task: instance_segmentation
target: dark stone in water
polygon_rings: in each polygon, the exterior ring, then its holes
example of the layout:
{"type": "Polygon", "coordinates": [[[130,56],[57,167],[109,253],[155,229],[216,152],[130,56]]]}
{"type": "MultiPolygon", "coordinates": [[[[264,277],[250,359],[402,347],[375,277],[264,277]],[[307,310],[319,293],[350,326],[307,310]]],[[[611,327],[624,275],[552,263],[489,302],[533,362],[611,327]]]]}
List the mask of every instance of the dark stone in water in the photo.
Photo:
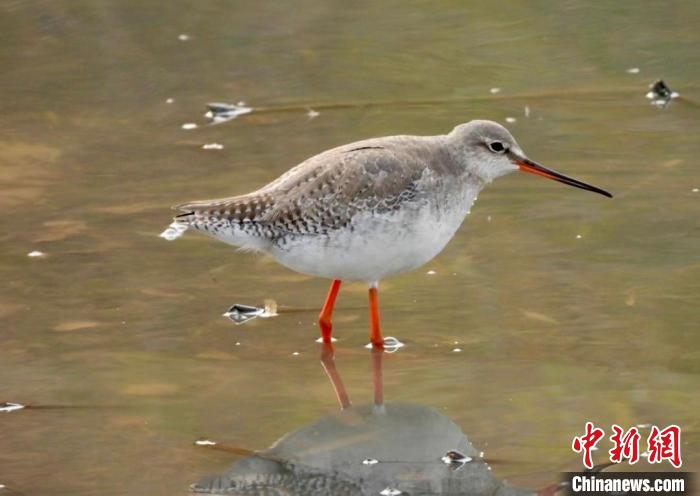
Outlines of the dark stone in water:
{"type": "Polygon", "coordinates": [[[249,107],[245,106],[244,102],[239,102],[238,104],[216,103],[209,103],[206,105],[208,109],[205,115],[210,121],[211,124],[217,124],[231,120],[237,117],[251,112],[253,109],[249,107]]]}
{"type": "Polygon", "coordinates": [[[672,98],[673,92],[663,80],[659,80],[650,86],[650,91],[652,94],[654,99],[668,99],[672,98]]]}
{"type": "Polygon", "coordinates": [[[240,304],[235,304],[223,315],[225,316],[237,324],[241,324],[247,321],[260,316],[265,312],[264,308],[240,304]]]}
{"type": "Polygon", "coordinates": [[[676,98],[680,95],[671,89],[663,80],[659,80],[650,86],[650,90],[646,95],[647,98],[651,100],[651,104],[661,108],[665,108],[670,103],[672,99],[676,98]]]}

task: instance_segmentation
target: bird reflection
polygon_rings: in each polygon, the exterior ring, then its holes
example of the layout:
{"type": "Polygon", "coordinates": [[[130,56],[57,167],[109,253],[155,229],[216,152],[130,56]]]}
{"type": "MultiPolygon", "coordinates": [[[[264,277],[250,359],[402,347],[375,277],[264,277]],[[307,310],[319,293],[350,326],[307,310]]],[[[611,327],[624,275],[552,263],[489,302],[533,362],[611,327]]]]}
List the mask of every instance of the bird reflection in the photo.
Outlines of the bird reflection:
{"type": "MultiPolygon", "coordinates": [[[[321,353],[321,362],[337,396],[341,410],[282,437],[266,450],[255,452],[236,462],[224,474],[205,477],[190,487],[194,493],[275,496],[290,495],[308,496],[325,495],[343,496],[370,495],[391,496],[408,495],[524,495],[537,493],[509,486],[495,477],[489,466],[456,424],[433,408],[414,404],[385,404],[383,393],[383,351],[376,349],[371,350],[371,358],[374,388],[374,401],[371,405],[353,406],[336,366],[332,345],[324,344],[321,353]]],[[[233,449],[239,455],[245,450],[233,449]]]]}

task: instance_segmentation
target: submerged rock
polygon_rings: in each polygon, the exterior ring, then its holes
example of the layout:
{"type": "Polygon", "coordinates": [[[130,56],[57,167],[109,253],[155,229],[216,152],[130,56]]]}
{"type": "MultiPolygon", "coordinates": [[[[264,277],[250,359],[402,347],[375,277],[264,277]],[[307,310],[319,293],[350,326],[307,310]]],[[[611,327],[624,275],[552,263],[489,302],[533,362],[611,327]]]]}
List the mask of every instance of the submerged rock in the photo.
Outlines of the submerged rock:
{"type": "Polygon", "coordinates": [[[264,305],[259,307],[241,304],[235,304],[222,315],[228,318],[237,324],[242,324],[257,317],[266,318],[272,317],[277,315],[277,303],[273,300],[265,300],[264,305]]]}
{"type": "Polygon", "coordinates": [[[211,124],[219,124],[233,119],[239,116],[252,112],[252,108],[245,106],[245,102],[240,101],[236,104],[218,103],[208,103],[207,106],[208,110],[205,114],[205,117],[209,119],[211,124]]]}
{"type": "Polygon", "coordinates": [[[652,105],[664,108],[669,104],[672,99],[676,98],[680,95],[671,89],[663,80],[658,80],[650,86],[650,90],[646,95],[647,98],[651,100],[652,105]]]}

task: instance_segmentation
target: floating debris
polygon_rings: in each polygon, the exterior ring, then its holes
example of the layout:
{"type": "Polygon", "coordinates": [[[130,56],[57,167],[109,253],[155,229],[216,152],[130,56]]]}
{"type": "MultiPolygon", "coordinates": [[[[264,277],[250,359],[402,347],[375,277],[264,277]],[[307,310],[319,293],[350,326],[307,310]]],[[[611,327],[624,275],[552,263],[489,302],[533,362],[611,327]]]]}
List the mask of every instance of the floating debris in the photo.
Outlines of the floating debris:
{"type": "MultiPolygon", "coordinates": [[[[405,346],[405,344],[401,342],[396,338],[391,336],[387,336],[389,337],[384,338],[384,345],[383,350],[387,353],[394,353],[401,348],[405,346]]],[[[373,343],[369,343],[364,347],[368,349],[373,349],[373,343]]]]}
{"type": "Polygon", "coordinates": [[[363,465],[374,465],[380,462],[376,459],[368,458],[362,461],[363,465]]]}
{"type": "Polygon", "coordinates": [[[210,143],[202,145],[202,149],[207,150],[220,150],[224,148],[224,145],[219,143],[210,143]]]}
{"type": "Polygon", "coordinates": [[[663,80],[659,80],[650,86],[650,90],[646,95],[647,98],[651,100],[651,104],[659,107],[664,108],[669,104],[672,99],[676,98],[680,95],[671,89],[663,80]]]}
{"type": "Polygon", "coordinates": [[[441,459],[442,462],[449,465],[453,468],[461,468],[463,465],[472,461],[472,458],[463,454],[458,451],[454,450],[449,450],[441,459]]]}
{"type": "Polygon", "coordinates": [[[182,222],[174,221],[162,232],[159,236],[169,241],[172,241],[180,237],[188,228],[188,226],[182,222]]]}
{"type": "Polygon", "coordinates": [[[0,403],[0,413],[9,413],[20,410],[25,408],[25,406],[18,403],[6,402],[2,403],[0,403]]]}
{"type": "Polygon", "coordinates": [[[185,123],[180,127],[184,130],[192,130],[197,128],[199,126],[195,123],[185,123]]]}
{"type": "MultiPolygon", "coordinates": [[[[318,343],[323,343],[323,339],[324,338],[320,337],[314,341],[318,343]]],[[[331,342],[337,342],[338,340],[334,337],[331,336],[331,342]]]]}
{"type": "Polygon", "coordinates": [[[210,124],[219,124],[233,119],[239,116],[252,112],[252,108],[245,106],[245,102],[241,101],[236,104],[218,103],[208,103],[207,105],[208,111],[204,114],[206,118],[210,119],[210,124]]]}
{"type": "Polygon", "coordinates": [[[380,492],[380,495],[385,496],[398,496],[404,493],[396,488],[388,487],[386,488],[380,492]]]}
{"type": "Polygon", "coordinates": [[[242,324],[248,321],[259,317],[262,318],[269,318],[277,315],[277,303],[273,300],[266,300],[263,307],[258,307],[240,304],[234,304],[223,316],[228,318],[238,325],[242,324]]]}
{"type": "Polygon", "coordinates": [[[215,441],[213,441],[206,439],[198,439],[200,440],[196,440],[194,444],[200,446],[213,446],[217,444],[215,441]]]}
{"type": "Polygon", "coordinates": [[[496,94],[500,92],[502,88],[494,87],[490,89],[490,93],[492,94],[496,94]]]}
{"type": "Polygon", "coordinates": [[[42,257],[46,254],[40,251],[32,251],[27,254],[28,257],[42,257]]]}
{"type": "Polygon", "coordinates": [[[637,67],[633,67],[626,70],[626,72],[630,74],[638,74],[640,71],[641,70],[637,67]]]}
{"type": "Polygon", "coordinates": [[[166,101],[167,104],[171,104],[175,102],[174,98],[167,98],[166,101]]]}
{"type": "Polygon", "coordinates": [[[506,117],[505,119],[507,123],[511,123],[511,124],[516,122],[518,120],[514,117],[506,117]]]}
{"type": "Polygon", "coordinates": [[[312,109],[308,109],[307,115],[309,119],[312,119],[318,117],[320,114],[321,113],[312,109]]]}
{"type": "Polygon", "coordinates": [[[191,39],[191,36],[187,34],[183,33],[178,35],[178,40],[183,42],[188,41],[191,39]]]}

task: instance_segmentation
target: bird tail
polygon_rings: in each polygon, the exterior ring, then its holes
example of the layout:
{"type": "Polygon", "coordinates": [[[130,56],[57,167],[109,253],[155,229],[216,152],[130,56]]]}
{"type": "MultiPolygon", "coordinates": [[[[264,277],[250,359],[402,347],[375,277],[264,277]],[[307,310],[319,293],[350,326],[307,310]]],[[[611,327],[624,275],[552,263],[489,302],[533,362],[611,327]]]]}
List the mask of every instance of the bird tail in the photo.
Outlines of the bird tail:
{"type": "Polygon", "coordinates": [[[184,234],[192,224],[195,219],[195,215],[196,211],[192,208],[195,204],[189,203],[191,204],[183,204],[175,206],[172,208],[181,212],[173,218],[173,221],[159,236],[169,241],[172,241],[178,238],[184,234]]]}

